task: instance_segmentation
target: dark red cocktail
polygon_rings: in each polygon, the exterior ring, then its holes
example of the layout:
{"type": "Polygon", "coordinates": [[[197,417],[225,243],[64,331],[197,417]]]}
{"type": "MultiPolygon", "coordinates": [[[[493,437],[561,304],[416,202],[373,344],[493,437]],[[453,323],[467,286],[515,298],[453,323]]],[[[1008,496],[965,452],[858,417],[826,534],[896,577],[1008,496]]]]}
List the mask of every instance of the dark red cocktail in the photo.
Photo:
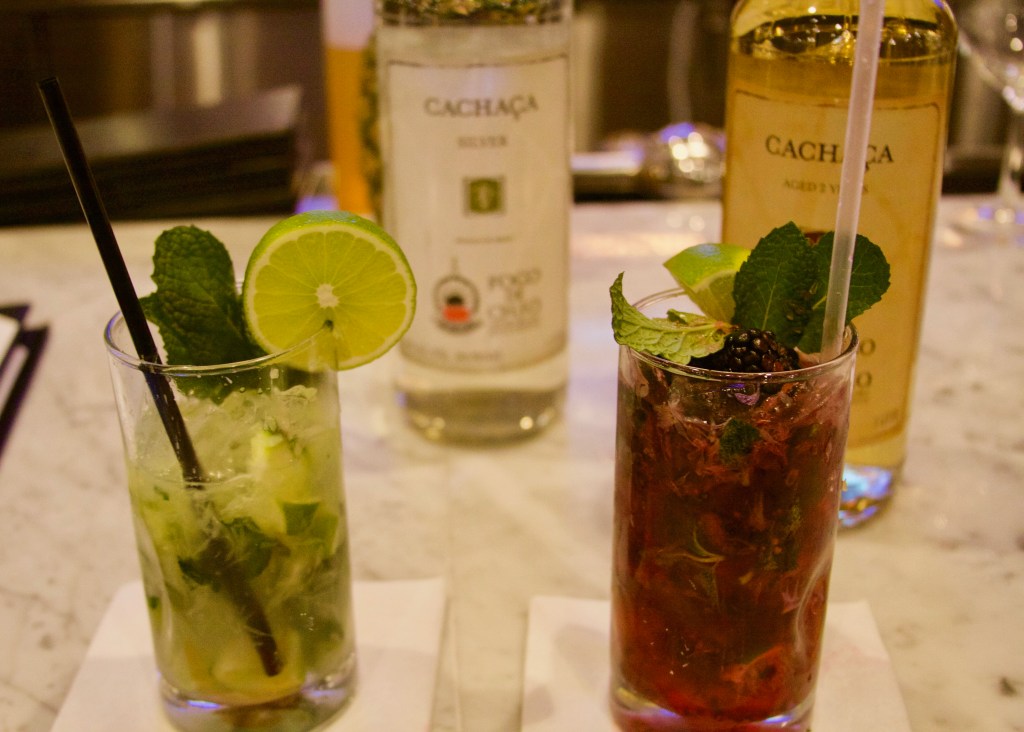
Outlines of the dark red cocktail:
{"type": "MultiPolygon", "coordinates": [[[[856,342],[852,334],[841,357],[828,363],[770,375],[732,374],[682,366],[624,347],[620,354],[615,502],[611,704],[615,718],[623,730],[683,730],[698,732],[733,730],[809,729],[836,528],[856,342]]],[[[655,296],[646,306],[663,305],[667,296],[655,296]]]]}

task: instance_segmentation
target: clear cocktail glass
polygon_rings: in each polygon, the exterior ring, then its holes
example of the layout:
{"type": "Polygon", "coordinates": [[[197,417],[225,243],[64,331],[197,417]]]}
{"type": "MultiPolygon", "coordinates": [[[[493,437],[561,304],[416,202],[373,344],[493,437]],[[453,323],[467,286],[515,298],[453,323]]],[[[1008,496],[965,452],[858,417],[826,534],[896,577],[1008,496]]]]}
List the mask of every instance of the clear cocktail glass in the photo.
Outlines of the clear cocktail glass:
{"type": "Polygon", "coordinates": [[[105,336],[125,450],[132,511],[164,708],[177,728],[197,732],[249,729],[298,731],[311,729],[336,713],[350,700],[355,688],[355,645],[348,546],[342,485],[339,410],[336,373],[306,371],[312,339],[285,352],[238,363],[213,366],[158,366],[138,360],[120,313],[109,322],[105,336]],[[192,476],[180,463],[181,450],[172,446],[163,411],[153,398],[154,379],[168,382],[196,456],[192,476]]]}
{"type": "MultiPolygon", "coordinates": [[[[848,328],[840,357],[823,364],[801,356],[801,369],[770,374],[737,374],[684,366],[622,346],[620,350],[613,547],[611,708],[622,730],[675,730],[691,732],[809,730],[835,538],[857,337],[848,328]]],[[[695,308],[677,291],[652,296],[636,304],[646,315],[663,317],[667,308],[693,312],[695,308]]]]}

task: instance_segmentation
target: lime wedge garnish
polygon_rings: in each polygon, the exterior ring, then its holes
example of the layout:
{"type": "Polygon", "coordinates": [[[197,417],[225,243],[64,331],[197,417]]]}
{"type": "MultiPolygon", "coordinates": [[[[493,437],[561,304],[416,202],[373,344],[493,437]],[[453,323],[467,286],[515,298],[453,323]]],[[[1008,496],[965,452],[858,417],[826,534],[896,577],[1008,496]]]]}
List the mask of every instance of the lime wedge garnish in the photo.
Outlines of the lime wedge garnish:
{"type": "Polygon", "coordinates": [[[727,322],[731,320],[735,307],[732,293],[735,275],[749,254],[749,250],[739,246],[728,244],[710,243],[688,247],[666,261],[664,265],[697,306],[709,317],[727,322]]]}
{"type": "Polygon", "coordinates": [[[242,295],[245,316],[253,339],[267,352],[279,352],[321,332],[311,368],[349,369],[376,359],[396,344],[411,324],[415,309],[416,287],[412,272],[400,247],[383,229],[367,219],[345,212],[315,211],[292,216],[271,227],[253,250],[245,272],[242,295]]]}

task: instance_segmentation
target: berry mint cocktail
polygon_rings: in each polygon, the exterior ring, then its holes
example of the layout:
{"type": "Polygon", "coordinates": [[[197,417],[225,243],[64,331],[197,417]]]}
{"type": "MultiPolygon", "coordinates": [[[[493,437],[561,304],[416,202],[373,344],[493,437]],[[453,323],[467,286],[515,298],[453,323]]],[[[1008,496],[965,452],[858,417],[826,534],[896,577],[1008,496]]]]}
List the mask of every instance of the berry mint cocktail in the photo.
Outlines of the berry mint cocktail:
{"type": "MultiPolygon", "coordinates": [[[[615,333],[620,343],[613,548],[611,708],[622,730],[672,730],[694,732],[809,730],[837,522],[857,338],[849,327],[841,354],[827,363],[794,347],[814,325],[815,302],[796,309],[791,301],[779,316],[769,299],[750,296],[766,280],[778,295],[780,283],[791,276],[778,270],[779,252],[771,246],[791,231],[771,234],[766,248],[734,259],[725,246],[706,251],[682,265],[684,289],[652,296],[631,307],[623,299],[620,278],[612,288],[615,333]],[[803,309],[808,317],[787,331],[788,315],[803,309]],[[699,307],[715,316],[692,314],[699,307]]],[[[801,237],[792,239],[790,257],[813,246],[801,237]]]]}

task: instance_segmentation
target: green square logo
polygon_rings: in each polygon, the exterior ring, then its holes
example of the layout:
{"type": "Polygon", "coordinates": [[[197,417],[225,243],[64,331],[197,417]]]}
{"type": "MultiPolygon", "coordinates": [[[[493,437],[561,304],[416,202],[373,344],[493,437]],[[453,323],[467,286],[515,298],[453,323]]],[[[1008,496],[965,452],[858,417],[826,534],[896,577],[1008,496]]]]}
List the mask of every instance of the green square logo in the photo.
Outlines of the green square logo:
{"type": "Polygon", "coordinates": [[[504,178],[477,178],[464,180],[465,209],[468,213],[479,214],[490,214],[503,212],[505,208],[504,178]]]}

